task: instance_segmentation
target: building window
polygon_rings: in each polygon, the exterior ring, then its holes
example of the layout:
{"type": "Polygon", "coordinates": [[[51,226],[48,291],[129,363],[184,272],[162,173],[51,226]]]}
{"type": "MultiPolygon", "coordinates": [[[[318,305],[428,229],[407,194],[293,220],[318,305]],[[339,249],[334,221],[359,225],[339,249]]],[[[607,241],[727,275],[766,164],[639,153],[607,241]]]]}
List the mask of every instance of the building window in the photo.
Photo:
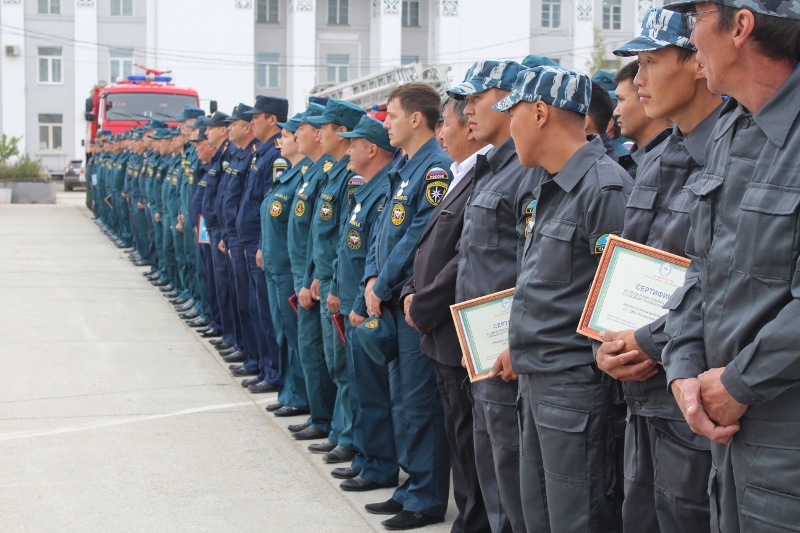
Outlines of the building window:
{"type": "Polygon", "coordinates": [[[62,149],[62,114],[38,114],[39,128],[39,151],[54,151],[62,149]]]}
{"type": "Polygon", "coordinates": [[[278,22],[278,0],[257,0],[256,7],[256,21],[261,23],[274,22],[278,22]]]}
{"type": "Polygon", "coordinates": [[[122,17],[133,17],[133,5],[132,7],[133,0],[111,0],[111,10],[110,12],[111,16],[122,17]]]}
{"type": "Polygon", "coordinates": [[[129,49],[110,48],[110,73],[109,77],[113,82],[120,78],[124,79],[132,74],[133,64],[133,51],[129,49]]]}
{"type": "Polygon", "coordinates": [[[542,27],[549,28],[560,28],[561,8],[561,0],[542,0],[542,27]]]}
{"type": "Polygon", "coordinates": [[[38,14],[60,14],[60,8],[61,0],[38,0],[38,8],[37,10],[38,14]]]}
{"type": "Polygon", "coordinates": [[[348,73],[349,55],[345,54],[327,54],[327,81],[330,82],[339,83],[348,81],[348,73]]]}
{"type": "Polygon", "coordinates": [[[349,20],[348,5],[350,0],[328,0],[328,24],[343,25],[348,24],[349,20]]]}
{"type": "Polygon", "coordinates": [[[407,27],[419,27],[419,1],[413,1],[403,0],[402,5],[402,26],[407,27]]]}
{"type": "Polygon", "coordinates": [[[603,0],[603,29],[608,30],[621,30],[621,0],[603,0]]]}
{"type": "Polygon", "coordinates": [[[279,62],[279,54],[275,53],[260,53],[256,55],[256,78],[258,87],[274,89],[279,87],[279,76],[278,72],[279,62]]]}
{"type": "Polygon", "coordinates": [[[62,83],[62,47],[38,47],[38,77],[39,83],[46,84],[58,84],[62,83]]]}
{"type": "Polygon", "coordinates": [[[406,65],[419,62],[419,56],[413,55],[403,55],[405,56],[401,56],[401,65],[406,65]]]}

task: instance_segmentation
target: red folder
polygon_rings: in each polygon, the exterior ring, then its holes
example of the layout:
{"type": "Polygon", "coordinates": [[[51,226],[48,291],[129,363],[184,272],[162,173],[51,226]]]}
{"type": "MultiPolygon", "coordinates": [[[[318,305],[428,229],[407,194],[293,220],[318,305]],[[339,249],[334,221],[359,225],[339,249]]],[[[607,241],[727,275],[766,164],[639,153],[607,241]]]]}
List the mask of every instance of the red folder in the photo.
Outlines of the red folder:
{"type": "Polygon", "coordinates": [[[288,302],[296,314],[298,314],[298,299],[297,294],[294,294],[288,298],[288,302]]]}
{"type": "Polygon", "coordinates": [[[346,346],[345,333],[345,315],[340,313],[336,313],[331,316],[335,328],[337,332],[341,342],[343,346],[346,346]]]}

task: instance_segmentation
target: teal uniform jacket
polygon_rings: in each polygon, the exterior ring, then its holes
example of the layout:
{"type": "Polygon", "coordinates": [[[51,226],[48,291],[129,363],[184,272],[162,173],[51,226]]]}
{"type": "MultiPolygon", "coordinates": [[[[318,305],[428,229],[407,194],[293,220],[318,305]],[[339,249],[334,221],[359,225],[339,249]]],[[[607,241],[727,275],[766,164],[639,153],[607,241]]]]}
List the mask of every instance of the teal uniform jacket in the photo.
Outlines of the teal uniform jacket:
{"type": "Polygon", "coordinates": [[[137,208],[137,203],[144,202],[138,182],[142,161],[142,155],[135,153],[131,153],[128,161],[126,173],[128,184],[128,189],[127,193],[133,208],[137,208]]]}
{"type": "Polygon", "coordinates": [[[168,166],[171,156],[168,154],[164,156],[158,155],[157,165],[154,170],[154,174],[153,193],[154,201],[151,206],[151,209],[154,214],[157,213],[161,215],[161,222],[164,222],[164,193],[163,189],[165,174],[166,176],[168,166]]]}
{"type": "Polygon", "coordinates": [[[164,211],[167,216],[167,224],[174,227],[177,223],[177,218],[180,208],[180,200],[178,196],[178,190],[179,176],[181,169],[181,155],[173,155],[164,178],[163,186],[164,194],[164,211]]]}
{"type": "Polygon", "coordinates": [[[314,201],[322,184],[325,170],[329,170],[336,161],[331,157],[324,154],[317,162],[308,167],[305,171],[301,170],[303,178],[296,192],[291,208],[288,231],[289,252],[292,268],[292,273],[296,276],[304,278],[306,274],[309,249],[308,244],[313,213],[314,201]]]}
{"type": "MultiPolygon", "coordinates": [[[[315,206],[312,223],[312,237],[309,241],[309,255],[305,277],[304,286],[309,287],[313,279],[321,279],[330,280],[334,278],[337,260],[337,249],[341,227],[349,210],[349,199],[358,187],[364,183],[362,178],[356,175],[351,169],[349,156],[344,156],[325,174],[315,206]]],[[[330,293],[338,297],[338,290],[332,284],[330,293]]]]}
{"type": "Polygon", "coordinates": [[[289,163],[285,158],[280,158],[275,161],[273,168],[276,178],[271,190],[262,202],[260,214],[261,216],[262,254],[263,270],[274,274],[285,273],[291,273],[291,264],[288,246],[287,248],[289,219],[295,194],[303,178],[302,168],[309,168],[312,164],[311,158],[303,158],[296,166],[289,168],[289,163]],[[281,166],[281,162],[289,169],[281,172],[275,165],[281,166]]]}
{"type": "Polygon", "coordinates": [[[128,153],[123,151],[117,154],[111,161],[112,165],[111,176],[111,190],[117,195],[123,191],[125,179],[125,173],[127,166],[128,153]]]}
{"type": "Polygon", "coordinates": [[[180,169],[178,177],[178,193],[180,201],[179,213],[184,215],[186,221],[188,221],[191,225],[195,225],[197,221],[190,219],[190,206],[193,193],[197,183],[197,177],[199,170],[200,162],[195,149],[189,142],[184,145],[184,151],[181,157],[180,169]]]}
{"type": "Polygon", "coordinates": [[[260,144],[250,165],[236,217],[236,226],[240,241],[250,245],[261,242],[262,236],[261,208],[264,198],[269,195],[278,174],[284,172],[288,166],[288,162],[280,156],[280,150],[278,145],[279,133],[260,144]]]}
{"type": "Polygon", "coordinates": [[[364,280],[377,277],[372,289],[375,295],[385,302],[398,298],[404,284],[412,276],[414,256],[418,242],[434,209],[442,199],[448,188],[451,179],[450,168],[452,161],[443,151],[433,137],[419,149],[411,161],[405,156],[389,174],[390,189],[378,232],[367,259],[364,280]]]}
{"type": "Polygon", "coordinates": [[[379,217],[385,208],[384,203],[389,190],[388,174],[393,165],[389,164],[378,172],[374,177],[354,191],[350,206],[341,229],[337,257],[338,268],[334,279],[340,299],[341,313],[347,316],[351,310],[366,318],[367,313],[364,295],[365,285],[363,281],[367,256],[379,224],[379,217]]]}
{"type": "Polygon", "coordinates": [[[161,159],[160,154],[152,153],[147,160],[145,169],[146,175],[146,185],[145,190],[148,203],[152,211],[154,212],[156,203],[156,171],[161,159]]]}

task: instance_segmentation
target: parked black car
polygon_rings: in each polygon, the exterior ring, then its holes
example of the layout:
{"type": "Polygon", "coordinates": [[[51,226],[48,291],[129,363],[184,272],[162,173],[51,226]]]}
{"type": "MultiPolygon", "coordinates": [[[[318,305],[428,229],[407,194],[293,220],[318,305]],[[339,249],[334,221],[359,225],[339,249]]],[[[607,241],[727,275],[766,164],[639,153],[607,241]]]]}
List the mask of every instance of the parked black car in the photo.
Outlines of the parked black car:
{"type": "Polygon", "coordinates": [[[86,186],[86,182],[85,171],[82,160],[71,160],[65,169],[64,178],[64,191],[71,191],[76,186],[86,186]]]}

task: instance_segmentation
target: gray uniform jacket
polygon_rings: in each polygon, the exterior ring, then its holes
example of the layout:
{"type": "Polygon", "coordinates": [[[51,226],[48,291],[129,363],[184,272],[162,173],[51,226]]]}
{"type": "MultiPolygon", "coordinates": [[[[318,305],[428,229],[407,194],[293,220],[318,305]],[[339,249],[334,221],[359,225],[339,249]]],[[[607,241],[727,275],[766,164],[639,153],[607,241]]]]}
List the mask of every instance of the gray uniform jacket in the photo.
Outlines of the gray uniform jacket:
{"type": "Polygon", "coordinates": [[[552,373],[595,362],[590,339],[577,333],[576,329],[608,235],[622,233],[626,202],[633,184],[629,174],[607,156],[602,141],[596,136],[589,143],[577,151],[557,175],[546,175],[534,192],[537,202],[524,248],[521,271],[512,305],[509,338],[512,366],[517,374],[552,373]]]}
{"type": "Polygon", "coordinates": [[[685,285],[668,301],[669,312],[666,329],[671,339],[663,353],[668,381],[696,376],[707,369],[725,367],[721,382],[736,400],[750,406],[740,421],[741,429],[733,438],[752,445],[800,449],[800,278],[798,259],[800,252],[800,119],[800,70],[796,70],[771,99],[753,115],[731,98],[725,105],[707,148],[705,172],[690,188],[693,198],[690,215],[692,228],[686,251],[692,260],[685,285]]]}
{"type": "MultiPolygon", "coordinates": [[[[689,211],[690,193],[689,188],[702,175],[705,158],[705,147],[719,115],[718,108],[693,129],[685,138],[675,126],[666,130],[650,141],[645,148],[648,156],[644,158],[627,205],[624,230],[621,237],[681,256],[685,255],[686,242],[690,229],[689,211]]],[[[646,416],[655,416],[676,420],[685,420],[674,399],[666,389],[666,375],[662,366],[658,364],[657,374],[645,382],[626,382],[622,385],[631,413],[646,416]]],[[[660,361],[663,348],[669,340],[664,331],[665,316],[635,331],[634,335],[639,346],[653,359],[660,361]]]]}
{"type": "Polygon", "coordinates": [[[472,196],[465,211],[464,227],[461,235],[456,294],[456,303],[515,287],[526,234],[526,226],[533,214],[535,199],[533,192],[544,173],[542,168],[530,169],[522,166],[519,162],[513,139],[510,138],[501,145],[478,157],[475,166],[475,179],[472,196]]]}

